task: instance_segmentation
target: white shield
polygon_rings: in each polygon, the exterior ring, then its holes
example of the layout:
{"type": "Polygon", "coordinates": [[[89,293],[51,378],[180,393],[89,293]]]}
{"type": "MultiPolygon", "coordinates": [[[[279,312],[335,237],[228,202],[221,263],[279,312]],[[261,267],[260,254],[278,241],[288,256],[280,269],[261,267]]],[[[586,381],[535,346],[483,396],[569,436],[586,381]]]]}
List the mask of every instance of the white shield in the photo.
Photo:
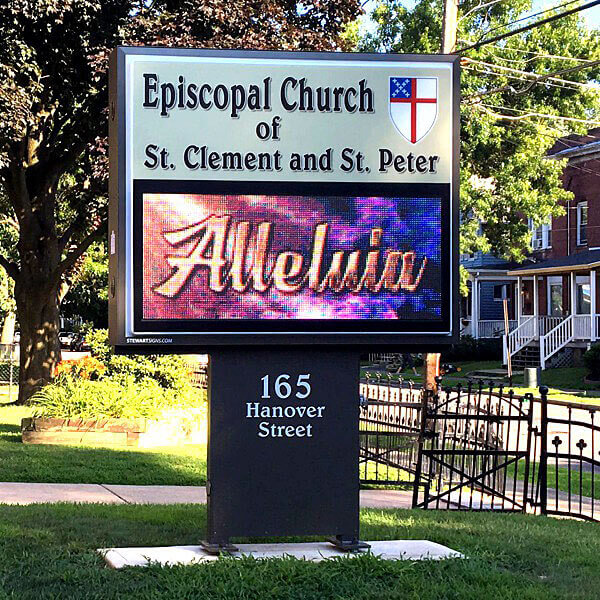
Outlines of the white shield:
{"type": "Polygon", "coordinates": [[[437,77],[425,77],[413,78],[402,76],[390,77],[390,86],[389,103],[390,117],[396,129],[408,142],[415,144],[424,138],[434,125],[437,115],[437,77]]]}

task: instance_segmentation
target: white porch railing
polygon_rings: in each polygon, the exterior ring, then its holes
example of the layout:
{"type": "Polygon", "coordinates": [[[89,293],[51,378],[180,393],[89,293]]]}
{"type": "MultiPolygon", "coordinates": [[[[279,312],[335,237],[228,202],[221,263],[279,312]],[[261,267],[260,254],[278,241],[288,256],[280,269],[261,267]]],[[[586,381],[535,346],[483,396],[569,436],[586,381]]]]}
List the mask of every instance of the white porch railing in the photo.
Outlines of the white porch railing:
{"type": "Polygon", "coordinates": [[[532,316],[521,321],[520,325],[508,334],[507,339],[507,347],[508,353],[512,356],[528,344],[532,340],[536,337],[536,319],[532,316]]]}
{"type": "MultiPolygon", "coordinates": [[[[574,339],[575,315],[570,315],[562,321],[545,335],[540,336],[540,365],[542,369],[546,369],[546,363],[548,359],[574,339]]],[[[587,320],[591,321],[588,315],[587,320]]]]}
{"type": "Polygon", "coordinates": [[[583,340],[591,340],[592,336],[592,330],[591,315],[573,315],[574,320],[573,335],[574,339],[583,340]]]}
{"type": "Polygon", "coordinates": [[[576,340],[593,341],[596,339],[598,330],[598,320],[600,315],[594,315],[576,314],[567,317],[545,335],[540,335],[540,364],[542,369],[545,369],[547,360],[572,341],[576,340]]]}
{"type": "Polygon", "coordinates": [[[554,317],[542,315],[538,316],[536,324],[535,316],[521,316],[521,324],[504,339],[504,362],[506,363],[506,353],[510,351],[511,357],[534,340],[539,339],[540,347],[540,366],[545,369],[547,360],[572,341],[579,340],[593,342],[599,338],[600,328],[600,314],[590,315],[570,315],[566,317],[554,317]]]}
{"type": "MultiPolygon", "coordinates": [[[[505,325],[504,320],[480,320],[478,324],[478,336],[481,338],[490,338],[499,337],[505,334],[505,325]]],[[[509,320],[508,324],[509,326],[509,332],[515,329],[517,325],[517,320],[509,320]]]]}
{"type": "MultiPolygon", "coordinates": [[[[504,320],[499,319],[497,320],[479,320],[477,324],[477,338],[494,338],[503,336],[505,333],[505,325],[504,320]]],[[[470,335],[474,336],[473,322],[470,320],[464,324],[461,333],[464,335],[470,335]]],[[[509,331],[514,330],[517,326],[517,320],[509,320],[509,331]]]]}
{"type": "Polygon", "coordinates": [[[563,321],[565,317],[559,316],[550,316],[542,315],[538,317],[538,335],[547,335],[548,332],[557,326],[563,321]]]}

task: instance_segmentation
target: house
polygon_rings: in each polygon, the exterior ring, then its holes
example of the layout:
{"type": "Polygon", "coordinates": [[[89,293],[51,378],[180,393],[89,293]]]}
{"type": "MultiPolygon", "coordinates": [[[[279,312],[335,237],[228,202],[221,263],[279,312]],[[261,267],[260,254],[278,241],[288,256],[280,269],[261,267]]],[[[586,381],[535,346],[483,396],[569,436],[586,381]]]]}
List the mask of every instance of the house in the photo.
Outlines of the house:
{"type": "Polygon", "coordinates": [[[539,365],[543,368],[573,364],[598,336],[599,329],[597,273],[600,268],[600,197],[598,191],[600,180],[600,128],[589,131],[587,135],[575,135],[560,139],[550,151],[549,159],[569,159],[563,174],[563,185],[575,195],[567,204],[563,215],[554,219],[547,232],[547,244],[535,253],[535,262],[511,269],[511,274],[517,277],[518,299],[516,310],[518,326],[505,337],[505,353],[509,353],[521,365],[539,365]]]}
{"type": "Polygon", "coordinates": [[[470,255],[462,255],[460,264],[467,270],[469,294],[461,300],[461,335],[470,335],[477,339],[486,338],[501,338],[505,333],[505,323],[502,299],[503,293],[508,295],[508,327],[511,332],[517,325],[515,306],[516,277],[509,273],[510,269],[518,265],[481,252],[470,255]]]}
{"type": "Polygon", "coordinates": [[[564,185],[575,197],[566,204],[564,214],[545,225],[536,227],[530,222],[532,233],[532,253],[529,260],[518,266],[486,257],[463,258],[461,263],[468,269],[472,292],[463,306],[463,332],[470,332],[476,337],[503,336],[504,361],[510,353],[514,366],[540,366],[544,369],[555,366],[574,364],[591,343],[600,337],[600,322],[597,274],[600,269],[600,195],[597,191],[600,183],[600,127],[583,135],[573,135],[560,139],[549,152],[548,159],[569,159],[562,175],[564,185]],[[509,298],[509,332],[505,331],[503,316],[493,304],[502,305],[498,300],[500,285],[504,285],[509,298]]]}

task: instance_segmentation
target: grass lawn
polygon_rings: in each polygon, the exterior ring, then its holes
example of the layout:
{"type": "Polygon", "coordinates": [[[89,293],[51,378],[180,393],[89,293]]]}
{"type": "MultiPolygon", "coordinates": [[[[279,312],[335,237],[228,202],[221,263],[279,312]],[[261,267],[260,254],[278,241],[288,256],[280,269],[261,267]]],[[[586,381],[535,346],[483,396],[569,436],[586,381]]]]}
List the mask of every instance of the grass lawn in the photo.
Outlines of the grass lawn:
{"type": "Polygon", "coordinates": [[[146,485],[204,485],[206,481],[206,445],[196,445],[143,449],[112,449],[80,445],[67,446],[49,445],[26,445],[21,442],[20,427],[21,418],[31,415],[29,408],[17,406],[4,406],[0,405],[0,481],[125,484],[146,485]]]}
{"type": "MultiPolygon", "coordinates": [[[[459,382],[465,383],[469,373],[477,371],[502,368],[500,361],[468,361],[466,362],[456,362],[452,363],[455,367],[460,367],[461,371],[449,374],[444,376],[444,384],[453,385],[459,382]]],[[[418,382],[422,382],[422,367],[417,367],[417,375],[415,375],[411,369],[405,369],[399,375],[406,380],[411,380],[418,382]]],[[[363,376],[368,372],[375,373],[375,369],[365,366],[361,366],[361,376],[363,376]]],[[[397,380],[398,374],[393,374],[393,381],[397,380]]],[[[383,375],[383,381],[387,380],[387,376],[383,375]]]]}
{"type": "MultiPolygon", "coordinates": [[[[580,472],[577,468],[580,464],[573,459],[570,480],[570,486],[573,497],[580,495],[580,482],[581,484],[581,496],[600,498],[600,472],[595,471],[593,479],[591,472],[583,471],[580,479],[580,472]],[[592,480],[594,484],[592,491],[592,480]]],[[[564,492],[569,492],[569,469],[566,467],[560,467],[557,469],[555,465],[549,464],[547,468],[547,479],[549,491],[548,498],[549,503],[554,502],[554,492],[550,490],[557,489],[564,492]]],[[[525,465],[524,461],[519,461],[517,479],[524,480],[525,465]]],[[[539,463],[530,463],[530,478],[531,476],[531,470],[535,468],[536,478],[538,477],[539,463]]]]}
{"type": "MultiPolygon", "coordinates": [[[[600,395],[596,394],[589,395],[586,393],[600,389],[599,385],[584,384],[583,380],[587,371],[584,367],[565,368],[549,369],[542,372],[541,383],[549,387],[549,398],[552,399],[600,406],[600,395]],[[582,390],[575,393],[563,390],[582,390]]],[[[460,383],[465,386],[468,382],[468,374],[477,371],[502,368],[500,361],[469,361],[467,362],[455,362],[454,366],[460,367],[460,371],[443,376],[443,385],[453,387],[460,383]]],[[[539,397],[539,388],[527,388],[523,386],[523,375],[514,376],[512,389],[520,396],[530,392],[539,397]]],[[[404,370],[401,374],[392,374],[392,380],[397,381],[399,375],[406,381],[411,380],[420,385],[423,379],[419,368],[418,375],[414,375],[411,370],[404,370]]],[[[361,377],[368,372],[375,373],[373,368],[361,366],[361,377]]],[[[504,387],[508,390],[508,378],[504,378],[504,387]]],[[[387,382],[387,375],[383,375],[382,381],[387,382]]]]}
{"type": "Polygon", "coordinates": [[[597,599],[600,586],[600,525],[525,515],[369,509],[361,512],[362,539],[430,539],[466,553],[468,560],[409,562],[387,562],[368,555],[352,559],[341,558],[318,564],[291,559],[258,561],[222,559],[215,564],[165,568],[132,568],[116,571],[106,568],[94,549],[101,547],[195,544],[203,537],[206,507],[183,505],[161,506],[86,505],[62,505],[0,506],[0,598],[24,600],[68,599],[73,600],[154,600],[160,598],[172,600],[208,599],[313,600],[447,599],[458,600],[550,600],[562,598],[597,599]]]}

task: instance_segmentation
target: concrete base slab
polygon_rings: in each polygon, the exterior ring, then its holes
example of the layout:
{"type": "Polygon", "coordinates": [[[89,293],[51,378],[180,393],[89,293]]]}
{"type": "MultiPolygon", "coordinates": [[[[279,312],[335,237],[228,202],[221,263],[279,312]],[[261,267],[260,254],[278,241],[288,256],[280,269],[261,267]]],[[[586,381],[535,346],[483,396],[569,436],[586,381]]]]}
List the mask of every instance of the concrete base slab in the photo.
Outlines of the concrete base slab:
{"type": "MultiPolygon", "coordinates": [[[[116,569],[133,566],[147,566],[151,564],[158,564],[162,566],[183,565],[214,562],[219,556],[209,555],[201,546],[173,546],[171,547],[122,548],[103,549],[99,550],[108,566],[116,569]]],[[[353,557],[363,553],[346,553],[325,542],[308,542],[304,543],[256,544],[236,544],[240,551],[232,555],[235,559],[246,555],[258,559],[290,557],[317,562],[328,559],[346,556],[353,557]]],[[[386,560],[437,560],[449,558],[465,558],[462,554],[440,544],[425,540],[368,541],[371,546],[370,553],[386,560]]]]}

